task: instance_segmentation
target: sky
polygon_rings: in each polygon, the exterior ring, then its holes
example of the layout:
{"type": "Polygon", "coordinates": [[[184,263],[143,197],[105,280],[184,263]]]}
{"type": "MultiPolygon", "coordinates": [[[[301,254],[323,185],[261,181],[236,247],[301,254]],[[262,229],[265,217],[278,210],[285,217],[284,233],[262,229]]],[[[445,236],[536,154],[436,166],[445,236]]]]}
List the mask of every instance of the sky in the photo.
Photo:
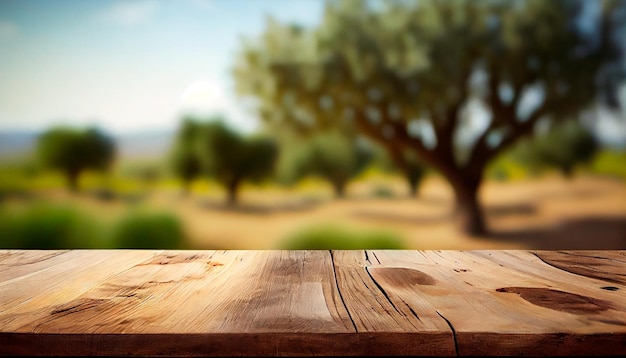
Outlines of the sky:
{"type": "Polygon", "coordinates": [[[240,46],[240,36],[254,36],[262,33],[268,13],[280,20],[313,25],[321,16],[323,1],[313,0],[134,0],[130,1],[114,0],[82,1],[60,0],[0,0],[0,130],[38,130],[59,124],[88,126],[93,125],[116,133],[169,130],[177,127],[181,114],[186,112],[221,113],[236,127],[244,131],[254,131],[258,122],[253,113],[244,109],[234,92],[230,67],[240,46]]]}
{"type": "MultiPolygon", "coordinates": [[[[114,133],[145,132],[176,129],[183,113],[193,111],[206,114],[220,113],[236,128],[249,133],[258,127],[257,117],[242,105],[242,99],[235,95],[230,67],[241,44],[240,36],[258,36],[264,29],[267,15],[286,21],[312,26],[321,18],[324,0],[99,0],[89,1],[67,0],[0,0],[0,130],[41,130],[59,124],[89,126],[94,125],[114,133]]],[[[623,114],[603,111],[597,130],[599,134],[611,142],[626,142],[626,119],[623,114]]],[[[620,95],[626,103],[626,86],[620,95]]],[[[482,128],[482,123],[476,123],[477,128],[482,128]]]]}

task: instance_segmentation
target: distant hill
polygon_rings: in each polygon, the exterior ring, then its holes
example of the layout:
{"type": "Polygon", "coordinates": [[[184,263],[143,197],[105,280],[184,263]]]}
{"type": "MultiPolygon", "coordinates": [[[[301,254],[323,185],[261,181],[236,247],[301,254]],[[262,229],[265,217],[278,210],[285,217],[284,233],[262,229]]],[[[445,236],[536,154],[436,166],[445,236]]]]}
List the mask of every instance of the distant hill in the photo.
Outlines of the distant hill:
{"type": "MultiPolygon", "coordinates": [[[[172,143],[174,131],[161,130],[160,131],[140,132],[126,133],[113,135],[116,145],[118,158],[124,160],[150,160],[162,158],[166,155],[172,143]]],[[[0,160],[21,159],[29,157],[34,151],[37,137],[40,132],[32,131],[0,131],[0,160]]]]}
{"type": "Polygon", "coordinates": [[[174,131],[155,131],[153,132],[140,132],[123,134],[115,136],[118,157],[123,160],[151,160],[163,158],[169,151],[174,135],[174,131]]]}
{"type": "Polygon", "coordinates": [[[32,153],[35,145],[37,134],[36,132],[28,131],[0,131],[0,159],[19,159],[27,157],[32,153]]]}

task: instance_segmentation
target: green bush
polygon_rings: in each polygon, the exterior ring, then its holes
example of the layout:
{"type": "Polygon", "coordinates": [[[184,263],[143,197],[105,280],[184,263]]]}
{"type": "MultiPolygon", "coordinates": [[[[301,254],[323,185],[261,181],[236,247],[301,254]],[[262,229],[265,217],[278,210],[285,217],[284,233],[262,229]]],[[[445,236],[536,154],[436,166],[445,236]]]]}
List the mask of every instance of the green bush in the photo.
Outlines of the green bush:
{"type": "Polygon", "coordinates": [[[395,195],[394,191],[390,188],[386,186],[378,185],[376,185],[371,191],[371,196],[375,198],[393,198],[395,195]]]}
{"type": "Polygon", "coordinates": [[[599,175],[617,178],[619,178],[626,181],[626,150],[610,149],[606,149],[598,153],[591,164],[591,172],[599,175]]]}
{"type": "Polygon", "coordinates": [[[185,246],[185,238],[181,223],[179,219],[171,214],[163,213],[156,213],[136,212],[130,214],[119,221],[113,229],[111,243],[116,248],[143,249],[183,249],[185,246]]]}
{"type": "Polygon", "coordinates": [[[323,225],[305,228],[291,235],[280,244],[280,249],[299,250],[310,250],[333,249],[342,250],[365,249],[404,249],[405,247],[403,240],[393,233],[381,230],[367,231],[356,231],[332,225],[323,225]]]}
{"type": "Polygon", "coordinates": [[[75,209],[69,207],[49,204],[35,204],[34,206],[18,211],[11,211],[4,207],[0,212],[0,247],[4,248],[27,249],[54,249],[77,248],[99,248],[103,246],[102,235],[98,225],[75,209]]]}

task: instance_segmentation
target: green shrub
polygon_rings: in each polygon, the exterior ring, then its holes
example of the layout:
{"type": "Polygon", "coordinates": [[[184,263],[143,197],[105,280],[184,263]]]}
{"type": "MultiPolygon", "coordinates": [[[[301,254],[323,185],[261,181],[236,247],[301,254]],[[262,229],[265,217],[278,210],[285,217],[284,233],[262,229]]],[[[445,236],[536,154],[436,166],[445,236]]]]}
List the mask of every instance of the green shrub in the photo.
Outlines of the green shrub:
{"type": "Polygon", "coordinates": [[[405,249],[404,241],[394,233],[381,230],[368,231],[362,230],[357,231],[332,225],[322,225],[305,228],[291,235],[280,244],[280,249],[301,250],[309,250],[332,249],[342,250],[363,249],[405,249]]]}
{"type": "Polygon", "coordinates": [[[607,149],[598,153],[591,164],[591,172],[599,175],[617,178],[621,178],[622,180],[626,180],[626,150],[611,149],[607,149]]]}
{"type": "Polygon", "coordinates": [[[4,248],[27,249],[54,249],[77,248],[99,248],[103,246],[103,237],[98,225],[75,209],[63,206],[40,203],[28,208],[12,212],[5,208],[0,211],[0,247],[4,248]]]}
{"type": "Polygon", "coordinates": [[[376,185],[371,191],[371,196],[375,198],[393,198],[395,195],[394,191],[390,188],[386,186],[378,185],[376,185]]]}
{"type": "Polygon", "coordinates": [[[163,213],[154,213],[136,212],[130,214],[119,221],[113,229],[112,236],[112,245],[116,248],[143,249],[183,249],[185,246],[185,238],[181,223],[179,219],[171,214],[163,213]]]}

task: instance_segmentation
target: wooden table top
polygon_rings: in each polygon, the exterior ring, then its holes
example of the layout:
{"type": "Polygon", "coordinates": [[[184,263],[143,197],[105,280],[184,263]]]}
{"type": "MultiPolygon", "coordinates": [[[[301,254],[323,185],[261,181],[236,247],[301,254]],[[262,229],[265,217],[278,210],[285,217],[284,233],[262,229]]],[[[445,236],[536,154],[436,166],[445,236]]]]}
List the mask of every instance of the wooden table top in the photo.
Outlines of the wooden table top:
{"type": "Polygon", "coordinates": [[[434,355],[626,355],[626,251],[525,251],[521,250],[427,251],[392,250],[290,251],[273,250],[179,251],[146,250],[0,250],[0,355],[193,356],[434,355]]]}

